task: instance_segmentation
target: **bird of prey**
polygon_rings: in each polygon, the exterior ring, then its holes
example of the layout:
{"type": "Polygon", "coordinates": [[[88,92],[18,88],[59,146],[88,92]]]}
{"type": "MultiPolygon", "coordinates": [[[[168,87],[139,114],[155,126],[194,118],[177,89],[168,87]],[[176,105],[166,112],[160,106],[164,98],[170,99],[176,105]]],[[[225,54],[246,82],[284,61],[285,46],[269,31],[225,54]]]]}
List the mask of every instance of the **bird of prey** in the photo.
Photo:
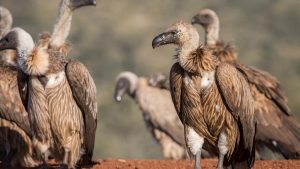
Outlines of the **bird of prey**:
{"type": "Polygon", "coordinates": [[[83,164],[90,163],[93,153],[95,134],[97,123],[97,113],[96,88],[93,80],[85,66],[77,61],[66,61],[66,57],[68,45],[65,44],[65,40],[68,36],[71,24],[72,11],[82,6],[91,5],[95,5],[95,0],[62,0],[60,7],[59,17],[54,29],[52,36],[43,33],[37,45],[35,45],[32,38],[27,32],[20,28],[13,28],[0,42],[0,50],[9,49],[15,49],[17,52],[17,59],[18,67],[22,70],[23,74],[19,81],[20,88],[25,89],[21,91],[21,96],[25,96],[24,102],[30,115],[31,127],[33,131],[33,143],[37,150],[38,154],[42,156],[46,166],[50,153],[55,159],[62,161],[63,166],[68,166],[68,168],[74,168],[79,161],[83,164]],[[26,80],[21,81],[22,78],[26,80]]]}
{"type": "Polygon", "coordinates": [[[215,56],[222,62],[226,62],[236,67],[246,78],[250,86],[251,92],[254,99],[255,111],[255,115],[258,127],[256,138],[256,149],[258,153],[258,157],[262,159],[271,159],[275,156],[282,157],[289,159],[300,157],[300,123],[290,111],[288,105],[288,101],[283,88],[276,78],[267,72],[251,67],[244,65],[238,61],[236,52],[234,46],[230,44],[227,44],[219,40],[219,32],[220,28],[219,17],[213,10],[207,9],[203,9],[192,18],[192,23],[202,25],[205,31],[205,38],[206,46],[212,50],[215,56]]]}
{"type": "Polygon", "coordinates": [[[203,146],[207,150],[219,155],[217,169],[230,166],[233,168],[245,168],[249,169],[253,166],[255,159],[255,148],[254,144],[255,134],[255,125],[253,100],[248,83],[242,74],[234,67],[226,63],[220,63],[211,52],[211,51],[204,46],[199,44],[199,34],[191,24],[182,21],[178,21],[153,39],[152,44],[153,48],[168,44],[174,44],[178,46],[176,57],[177,61],[172,67],[170,73],[170,88],[173,101],[178,115],[184,126],[185,134],[186,144],[191,155],[195,156],[195,169],[201,168],[200,161],[201,150],[203,146]]]}

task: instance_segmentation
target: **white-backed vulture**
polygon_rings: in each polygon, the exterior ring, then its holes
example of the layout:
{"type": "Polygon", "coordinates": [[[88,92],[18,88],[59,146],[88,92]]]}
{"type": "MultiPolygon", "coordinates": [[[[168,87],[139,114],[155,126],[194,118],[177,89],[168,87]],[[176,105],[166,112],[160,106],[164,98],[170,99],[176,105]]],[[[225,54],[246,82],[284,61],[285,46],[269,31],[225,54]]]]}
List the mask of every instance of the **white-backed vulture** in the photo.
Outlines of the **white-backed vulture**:
{"type": "MultiPolygon", "coordinates": [[[[15,50],[5,50],[0,52],[0,58],[1,56],[0,65],[0,150],[2,154],[1,160],[4,165],[9,165],[14,166],[19,165],[23,167],[34,167],[38,165],[38,161],[34,157],[31,138],[32,134],[30,127],[28,115],[23,104],[19,94],[17,79],[17,68],[15,67],[15,63],[16,54],[15,50]]],[[[0,37],[4,36],[11,29],[12,23],[12,17],[10,12],[5,8],[0,6],[0,37]]]]}
{"type": "Polygon", "coordinates": [[[30,116],[31,127],[33,132],[33,143],[37,150],[38,154],[42,156],[46,166],[49,155],[62,162],[62,166],[68,166],[68,168],[74,168],[79,161],[83,164],[90,164],[93,153],[95,134],[97,123],[97,113],[96,88],[92,78],[84,65],[77,61],[66,61],[66,57],[68,45],[65,44],[66,37],[68,36],[71,24],[72,11],[82,6],[89,5],[95,5],[95,0],[62,0],[60,8],[59,18],[56,25],[52,36],[43,33],[36,47],[32,38],[27,32],[20,28],[13,28],[0,42],[0,50],[7,49],[15,49],[17,52],[17,59],[18,67],[25,73],[22,77],[28,76],[26,81],[19,81],[20,88],[25,89],[20,92],[22,96],[27,96],[24,101],[30,116]]]}
{"type": "Polygon", "coordinates": [[[182,159],[187,157],[186,155],[184,139],[184,133],[183,126],[178,117],[175,109],[172,102],[170,93],[168,90],[153,86],[150,86],[149,81],[151,81],[152,85],[158,85],[157,82],[161,82],[165,79],[157,79],[161,77],[166,78],[161,75],[149,79],[146,77],[139,77],[135,74],[131,72],[122,72],[117,77],[114,97],[116,101],[120,102],[124,94],[127,94],[134,99],[137,104],[141,110],[145,124],[150,131],[154,139],[161,144],[164,157],[170,159],[182,159]]]}
{"type": "Polygon", "coordinates": [[[291,113],[287,103],[288,101],[283,88],[276,78],[267,72],[241,64],[238,60],[234,47],[230,44],[226,44],[219,40],[219,19],[216,13],[209,9],[203,9],[191,19],[193,24],[201,24],[205,30],[206,40],[206,45],[211,49],[221,62],[226,62],[236,67],[246,78],[250,86],[250,89],[255,102],[255,116],[257,120],[257,126],[258,126],[256,138],[256,146],[258,153],[260,159],[269,159],[274,158],[271,152],[278,153],[288,159],[300,157],[300,124],[296,117],[291,113]]]}
{"type": "Polygon", "coordinates": [[[255,136],[254,103],[247,81],[239,71],[228,63],[221,63],[212,55],[211,51],[199,43],[199,35],[195,28],[190,24],[182,21],[179,21],[154,38],[152,42],[153,48],[168,44],[174,44],[178,46],[176,57],[177,61],[172,67],[170,73],[170,88],[173,102],[179,117],[184,126],[186,143],[189,151],[195,158],[195,169],[201,168],[200,160],[202,145],[208,151],[219,155],[217,169],[229,166],[241,169],[245,168],[249,169],[253,166],[255,159],[255,149],[254,142],[255,136]]]}

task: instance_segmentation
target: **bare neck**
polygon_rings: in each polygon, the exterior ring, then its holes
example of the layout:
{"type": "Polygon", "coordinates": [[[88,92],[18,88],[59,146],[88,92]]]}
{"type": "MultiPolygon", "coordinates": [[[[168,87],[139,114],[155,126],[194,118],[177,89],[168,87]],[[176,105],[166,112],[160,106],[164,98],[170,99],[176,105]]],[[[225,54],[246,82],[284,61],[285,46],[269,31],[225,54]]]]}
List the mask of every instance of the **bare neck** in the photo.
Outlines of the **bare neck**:
{"type": "Polygon", "coordinates": [[[60,8],[58,18],[56,23],[54,27],[53,33],[50,42],[50,44],[57,47],[63,45],[65,42],[67,37],[68,37],[71,27],[72,15],[72,11],[68,6],[68,5],[70,2],[70,0],[63,0],[60,5],[60,8]]]}
{"type": "Polygon", "coordinates": [[[177,49],[177,59],[180,65],[184,65],[187,61],[190,56],[190,54],[196,50],[199,46],[199,35],[197,36],[193,36],[192,38],[185,42],[180,45],[179,46],[177,49]]]}
{"type": "Polygon", "coordinates": [[[215,45],[219,39],[219,21],[216,21],[215,23],[211,25],[207,28],[206,27],[205,34],[205,44],[210,46],[211,45],[215,45]]]}

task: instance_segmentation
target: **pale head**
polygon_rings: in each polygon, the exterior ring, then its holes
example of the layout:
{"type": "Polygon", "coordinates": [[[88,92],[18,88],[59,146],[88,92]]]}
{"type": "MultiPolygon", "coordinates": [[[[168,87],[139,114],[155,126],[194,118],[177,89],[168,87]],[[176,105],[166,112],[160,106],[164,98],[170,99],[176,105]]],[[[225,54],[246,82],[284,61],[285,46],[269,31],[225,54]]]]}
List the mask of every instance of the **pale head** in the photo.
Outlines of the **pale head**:
{"type": "Polygon", "coordinates": [[[17,28],[14,28],[3,37],[0,41],[0,50],[10,49],[19,50],[29,50],[33,49],[34,45],[33,39],[32,38],[30,34],[21,28],[15,27],[17,28]]]}
{"type": "Polygon", "coordinates": [[[207,29],[208,28],[215,25],[219,25],[219,19],[217,15],[213,10],[209,9],[204,9],[200,11],[192,18],[192,24],[199,24],[203,26],[203,27],[207,29]]]}
{"type": "Polygon", "coordinates": [[[114,96],[115,100],[119,102],[121,101],[124,94],[126,93],[133,97],[135,93],[137,87],[138,81],[139,79],[137,75],[131,72],[123,72],[119,74],[116,80],[116,83],[114,96]]]}
{"type": "Polygon", "coordinates": [[[152,43],[152,47],[155,48],[163,45],[170,44],[174,44],[179,46],[180,47],[184,47],[197,48],[199,45],[199,35],[196,29],[190,24],[186,22],[182,21],[179,21],[173,24],[169,27],[162,33],[158,35],[153,39],[152,43]]]}
{"type": "Polygon", "coordinates": [[[1,6],[0,7],[0,38],[6,34],[11,28],[12,27],[13,19],[11,14],[9,10],[1,6]]]}

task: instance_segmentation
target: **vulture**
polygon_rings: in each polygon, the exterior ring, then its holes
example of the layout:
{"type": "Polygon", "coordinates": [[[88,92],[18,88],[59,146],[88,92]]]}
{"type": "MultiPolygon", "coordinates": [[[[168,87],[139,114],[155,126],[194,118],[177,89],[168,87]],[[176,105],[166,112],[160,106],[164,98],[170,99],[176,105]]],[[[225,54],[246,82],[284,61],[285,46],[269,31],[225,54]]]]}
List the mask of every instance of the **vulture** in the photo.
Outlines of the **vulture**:
{"type": "Polygon", "coordinates": [[[0,40],[0,50],[13,49],[17,50],[17,63],[18,67],[22,72],[18,79],[18,84],[22,98],[29,115],[30,123],[33,134],[33,145],[46,166],[49,155],[62,162],[62,167],[74,168],[78,163],[83,164],[90,164],[92,159],[97,121],[97,112],[96,87],[92,78],[85,66],[81,63],[77,61],[70,61],[66,60],[68,46],[65,42],[71,26],[72,11],[82,6],[91,5],[95,5],[95,0],[62,0],[60,7],[59,16],[53,32],[52,36],[46,33],[42,34],[39,41],[36,46],[30,34],[20,28],[14,28],[5,36],[0,40]]]}
{"type": "Polygon", "coordinates": [[[154,139],[161,145],[164,157],[168,159],[183,159],[187,157],[185,149],[184,134],[183,126],[178,117],[176,111],[172,102],[170,92],[163,88],[163,83],[166,81],[166,77],[162,75],[154,75],[150,77],[139,77],[135,74],[131,72],[122,72],[117,77],[114,97],[116,101],[120,102],[124,94],[127,94],[135,100],[142,112],[143,118],[145,123],[147,127],[150,131],[154,139]]]}
{"type": "MultiPolygon", "coordinates": [[[[38,165],[38,161],[33,152],[32,143],[31,136],[32,138],[32,132],[31,132],[28,114],[22,102],[19,92],[17,78],[18,71],[15,64],[16,53],[15,50],[5,50],[0,52],[0,119],[0,147],[1,157],[0,159],[4,165],[10,165],[13,167],[17,165],[24,167],[34,167],[38,165]]],[[[3,37],[11,29],[12,23],[12,17],[10,11],[3,7],[0,7],[0,37],[3,37]]]]}
{"type": "Polygon", "coordinates": [[[229,167],[241,169],[249,169],[253,166],[255,159],[255,148],[254,144],[256,129],[254,114],[254,110],[253,99],[247,82],[243,75],[234,67],[226,63],[219,62],[209,49],[199,43],[199,35],[195,28],[190,24],[179,20],[153,39],[152,44],[153,48],[168,44],[174,44],[178,46],[177,50],[176,61],[173,65],[170,71],[170,87],[172,99],[176,110],[180,119],[184,126],[186,145],[190,155],[194,156],[195,160],[195,169],[201,168],[200,160],[202,147],[208,151],[218,155],[218,161],[217,168],[229,167]]]}
{"type": "Polygon", "coordinates": [[[251,93],[254,99],[255,111],[255,117],[257,121],[258,128],[256,138],[256,148],[258,152],[258,158],[265,159],[271,159],[275,156],[288,159],[299,158],[300,152],[300,123],[290,111],[287,98],[284,90],[280,83],[269,73],[258,69],[247,66],[239,62],[234,47],[230,44],[226,44],[219,40],[219,19],[216,13],[209,9],[204,9],[192,18],[192,23],[202,25],[205,30],[205,38],[206,46],[211,49],[216,57],[222,62],[226,62],[237,68],[239,72],[242,73],[247,80],[250,86],[251,93]]]}

